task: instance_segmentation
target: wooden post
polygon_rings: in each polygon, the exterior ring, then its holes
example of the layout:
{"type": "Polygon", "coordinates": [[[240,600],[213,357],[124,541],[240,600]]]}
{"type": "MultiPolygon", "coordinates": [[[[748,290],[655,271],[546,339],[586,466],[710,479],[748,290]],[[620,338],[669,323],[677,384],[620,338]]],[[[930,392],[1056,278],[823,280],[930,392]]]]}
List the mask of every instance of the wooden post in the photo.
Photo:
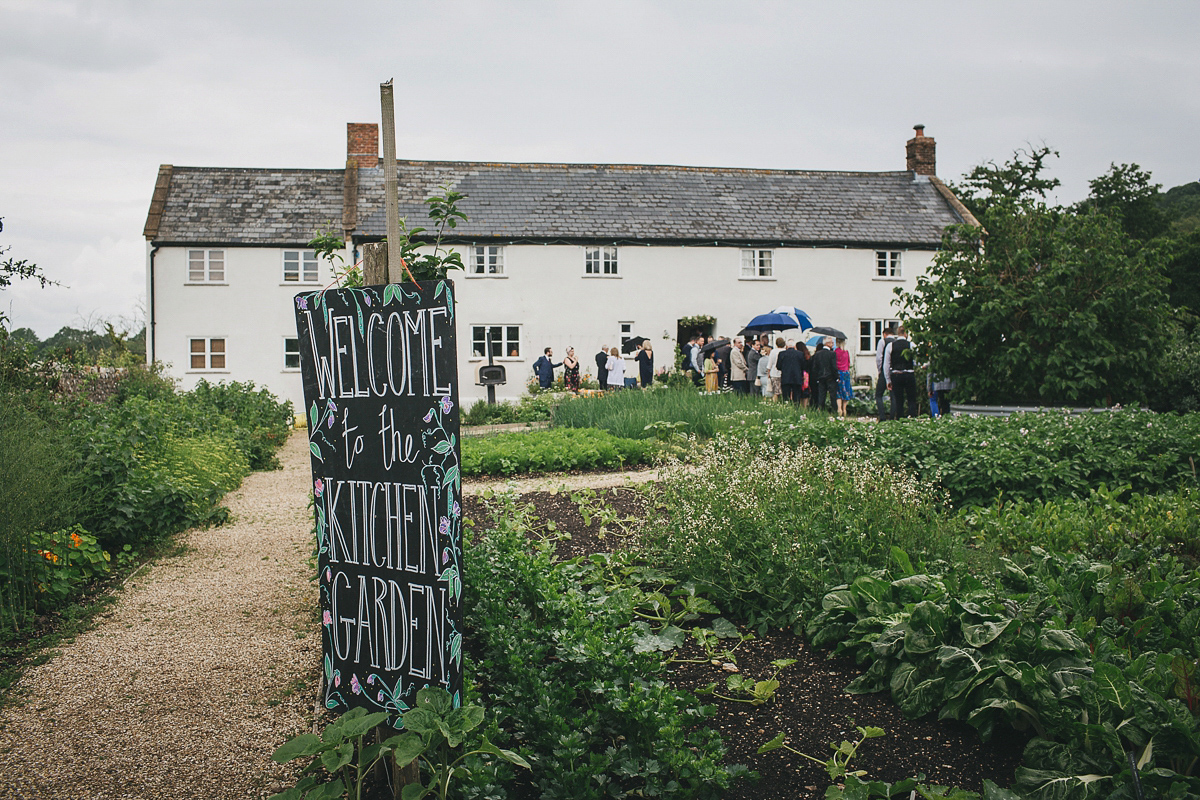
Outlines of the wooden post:
{"type": "MultiPolygon", "coordinates": [[[[399,221],[393,85],[390,80],[380,85],[385,187],[385,205],[387,240],[386,244],[367,244],[364,253],[364,284],[396,283],[402,280],[402,264],[399,221]]],[[[420,782],[419,760],[402,765],[392,758],[393,778],[392,784],[394,800],[400,800],[404,785],[420,782]]],[[[399,732],[388,728],[388,736],[394,735],[399,732]]]]}
{"type": "Polygon", "coordinates": [[[401,282],[401,258],[398,198],[393,87],[391,79],[380,85],[381,97],[385,192],[385,203],[388,258],[387,262],[389,270],[386,282],[401,282]]]}
{"type": "Polygon", "coordinates": [[[364,285],[378,285],[388,283],[388,246],[383,243],[368,243],[364,245],[363,268],[363,275],[364,285]]]}

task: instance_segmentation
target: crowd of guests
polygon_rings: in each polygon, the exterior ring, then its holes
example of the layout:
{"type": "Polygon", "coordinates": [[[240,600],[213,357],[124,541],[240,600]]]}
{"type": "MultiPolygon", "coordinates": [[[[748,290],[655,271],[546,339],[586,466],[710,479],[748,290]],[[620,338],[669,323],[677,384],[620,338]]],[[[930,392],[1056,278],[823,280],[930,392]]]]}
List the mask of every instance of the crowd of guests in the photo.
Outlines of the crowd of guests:
{"type": "MultiPolygon", "coordinates": [[[[712,337],[692,336],[683,349],[684,369],[689,371],[696,385],[711,393],[731,389],[738,394],[758,393],[766,397],[847,416],[849,402],[853,397],[851,358],[844,339],[826,336],[819,339],[812,350],[802,341],[795,340],[763,333],[756,337],[714,341],[712,337]]],[[[892,325],[884,331],[875,353],[877,372],[875,384],[876,413],[880,421],[918,415],[915,373],[915,351],[903,326],[892,325]]],[[[580,364],[573,347],[568,347],[562,362],[553,363],[553,350],[549,346],[532,366],[542,390],[552,387],[555,369],[562,366],[565,388],[576,393],[581,387],[580,364]]],[[[594,358],[601,389],[626,389],[626,360],[616,347],[602,346],[594,358]]],[[[649,387],[654,378],[654,355],[650,341],[638,345],[634,356],[641,388],[649,387]]],[[[947,410],[947,393],[954,387],[953,381],[938,380],[930,374],[927,389],[934,415],[947,410]]]]}
{"type": "MultiPolygon", "coordinates": [[[[554,370],[558,367],[563,367],[564,384],[569,391],[579,393],[581,386],[580,364],[573,347],[568,347],[562,362],[553,363],[553,349],[546,347],[542,356],[534,362],[533,368],[542,389],[549,389],[554,381],[554,370]]],[[[595,356],[598,385],[604,389],[626,389],[626,361],[617,348],[604,345],[595,356]]],[[[637,364],[641,388],[646,388],[652,383],[654,374],[654,357],[651,343],[646,341],[638,345],[634,359],[637,364]]]]}
{"type": "Polygon", "coordinates": [[[812,350],[803,342],[776,336],[773,343],[770,334],[764,333],[747,340],[741,336],[725,341],[693,335],[684,349],[685,366],[691,370],[698,386],[702,380],[705,391],[720,391],[727,387],[740,394],[759,393],[765,397],[829,411],[847,417],[849,401],[853,398],[851,359],[845,340],[827,336],[820,339],[812,350]]]}

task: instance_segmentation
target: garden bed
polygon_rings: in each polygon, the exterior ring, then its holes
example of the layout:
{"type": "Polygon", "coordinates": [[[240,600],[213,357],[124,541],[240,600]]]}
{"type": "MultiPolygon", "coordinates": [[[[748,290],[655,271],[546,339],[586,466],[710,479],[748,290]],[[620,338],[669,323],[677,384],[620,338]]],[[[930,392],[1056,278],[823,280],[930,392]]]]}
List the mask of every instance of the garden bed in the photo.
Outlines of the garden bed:
{"type": "MultiPolygon", "coordinates": [[[[822,766],[782,750],[758,755],[757,749],[780,732],[786,732],[788,745],[823,760],[830,756],[830,742],[854,739],[855,725],[881,726],[887,735],[863,745],[851,768],[866,770],[870,778],[894,781],[924,773],[930,782],[980,791],[984,778],[1008,786],[1027,738],[1008,730],[983,743],[973,729],[960,723],[940,723],[931,716],[916,720],[906,719],[886,693],[854,696],[843,691],[863,670],[848,658],[831,658],[826,651],[815,650],[789,631],[773,629],[765,636],[744,642],[735,652],[738,673],[755,678],[768,676],[776,659],[796,659],[779,673],[780,686],[773,699],[757,706],[711,697],[700,697],[716,711],[706,724],[720,733],[728,749],[726,763],[747,765],[762,777],[757,781],[740,781],[723,795],[730,800],[766,797],[823,798],[830,779],[822,766]]],[[[544,532],[561,537],[555,546],[558,558],[567,559],[626,548],[631,542],[620,521],[644,518],[650,512],[641,493],[630,489],[612,489],[585,495],[582,514],[579,493],[539,492],[522,495],[522,502],[533,504],[544,532]]],[[[729,662],[682,663],[704,656],[697,644],[690,642],[672,655],[681,662],[669,665],[664,676],[673,687],[694,692],[714,683],[724,686],[729,662]]],[[[473,519],[485,519],[487,500],[470,496],[464,500],[464,515],[473,519]]]]}

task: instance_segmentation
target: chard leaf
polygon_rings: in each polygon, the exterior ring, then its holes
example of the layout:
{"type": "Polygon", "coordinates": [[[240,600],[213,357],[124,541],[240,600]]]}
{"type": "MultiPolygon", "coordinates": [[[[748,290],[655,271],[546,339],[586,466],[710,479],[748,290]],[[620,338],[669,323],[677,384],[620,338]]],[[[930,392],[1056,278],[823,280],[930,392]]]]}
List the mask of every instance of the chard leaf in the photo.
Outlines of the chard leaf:
{"type": "Polygon", "coordinates": [[[964,638],[969,645],[976,648],[985,646],[1000,636],[1007,628],[1012,621],[1011,619],[990,619],[976,624],[962,626],[962,631],[964,638]]]}
{"type": "Polygon", "coordinates": [[[1106,662],[1098,662],[1094,664],[1093,680],[1101,697],[1114,704],[1123,711],[1129,707],[1132,701],[1132,696],[1128,682],[1119,668],[1106,662]]]}

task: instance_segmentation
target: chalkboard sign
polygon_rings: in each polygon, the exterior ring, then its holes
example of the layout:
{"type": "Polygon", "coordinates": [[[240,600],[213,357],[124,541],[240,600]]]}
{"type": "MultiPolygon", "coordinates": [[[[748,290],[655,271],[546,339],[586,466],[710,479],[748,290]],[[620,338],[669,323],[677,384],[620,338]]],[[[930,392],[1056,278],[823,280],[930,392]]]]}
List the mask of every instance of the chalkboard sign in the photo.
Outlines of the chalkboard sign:
{"type": "Polygon", "coordinates": [[[456,349],[452,282],[426,282],[315,291],[294,297],[311,456],[317,534],[326,708],[340,712],[355,707],[391,712],[393,724],[414,702],[417,690],[430,684],[444,687],[461,704],[462,605],[461,493],[456,349]]]}

